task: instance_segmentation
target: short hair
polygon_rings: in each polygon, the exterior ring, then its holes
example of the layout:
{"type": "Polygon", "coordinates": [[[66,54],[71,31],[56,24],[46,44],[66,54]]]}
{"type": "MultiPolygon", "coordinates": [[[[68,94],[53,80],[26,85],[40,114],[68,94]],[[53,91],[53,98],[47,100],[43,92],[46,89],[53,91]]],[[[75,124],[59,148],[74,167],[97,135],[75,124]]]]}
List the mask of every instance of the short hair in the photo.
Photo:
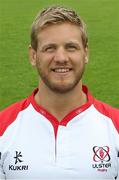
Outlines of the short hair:
{"type": "Polygon", "coordinates": [[[33,49],[37,50],[38,42],[38,33],[42,30],[48,26],[55,24],[59,24],[67,22],[71,23],[75,25],[79,26],[79,28],[82,34],[82,38],[83,46],[86,47],[88,46],[88,40],[86,30],[86,26],[84,22],[81,18],[74,10],[67,8],[59,6],[52,6],[45,9],[40,12],[39,13],[36,17],[32,24],[31,29],[31,45],[33,49]]]}

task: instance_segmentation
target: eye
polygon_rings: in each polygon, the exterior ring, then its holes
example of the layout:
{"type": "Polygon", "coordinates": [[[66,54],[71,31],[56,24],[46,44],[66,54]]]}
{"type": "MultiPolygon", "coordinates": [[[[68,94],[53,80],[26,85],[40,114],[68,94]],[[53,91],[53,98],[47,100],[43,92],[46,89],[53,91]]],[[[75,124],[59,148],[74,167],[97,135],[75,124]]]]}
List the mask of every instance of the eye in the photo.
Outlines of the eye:
{"type": "Polygon", "coordinates": [[[67,44],[66,47],[67,50],[72,52],[77,50],[78,48],[76,45],[72,44],[67,44]]]}
{"type": "Polygon", "coordinates": [[[68,49],[73,50],[78,49],[74,46],[69,46],[68,49]]]}
{"type": "Polygon", "coordinates": [[[49,46],[45,48],[44,51],[45,52],[54,52],[56,48],[55,46],[49,46]]]}

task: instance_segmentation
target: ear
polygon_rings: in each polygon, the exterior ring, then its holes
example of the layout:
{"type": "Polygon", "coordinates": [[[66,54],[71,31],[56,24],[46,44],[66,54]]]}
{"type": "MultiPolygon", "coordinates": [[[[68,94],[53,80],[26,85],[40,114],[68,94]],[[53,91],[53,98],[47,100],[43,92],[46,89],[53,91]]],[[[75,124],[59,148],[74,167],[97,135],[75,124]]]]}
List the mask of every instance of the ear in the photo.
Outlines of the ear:
{"type": "Polygon", "coordinates": [[[86,47],[85,50],[85,64],[87,64],[88,63],[89,55],[88,47],[86,47]]]}
{"type": "Polygon", "coordinates": [[[85,64],[89,63],[88,62],[88,57],[86,55],[85,60],[85,64]]]}
{"type": "Polygon", "coordinates": [[[32,66],[36,66],[36,50],[33,49],[31,45],[29,45],[29,59],[32,66]]]}

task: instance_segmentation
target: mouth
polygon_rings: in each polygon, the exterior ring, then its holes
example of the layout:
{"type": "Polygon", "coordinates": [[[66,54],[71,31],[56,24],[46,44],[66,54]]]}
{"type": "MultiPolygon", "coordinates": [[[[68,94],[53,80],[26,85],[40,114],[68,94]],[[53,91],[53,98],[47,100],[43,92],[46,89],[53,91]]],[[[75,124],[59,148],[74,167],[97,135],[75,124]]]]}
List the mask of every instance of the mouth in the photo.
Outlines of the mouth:
{"type": "Polygon", "coordinates": [[[73,68],[52,68],[51,70],[56,73],[67,73],[73,70],[71,69],[73,68]]]}

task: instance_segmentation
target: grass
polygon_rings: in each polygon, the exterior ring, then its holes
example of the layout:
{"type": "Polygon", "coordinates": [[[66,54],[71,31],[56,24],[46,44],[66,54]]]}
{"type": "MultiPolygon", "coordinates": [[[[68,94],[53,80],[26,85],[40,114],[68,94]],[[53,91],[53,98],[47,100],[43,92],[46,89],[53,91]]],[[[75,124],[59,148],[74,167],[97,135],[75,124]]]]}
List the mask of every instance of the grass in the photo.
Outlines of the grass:
{"type": "Polygon", "coordinates": [[[34,18],[40,9],[47,6],[54,4],[58,4],[67,6],[76,9],[87,24],[89,40],[89,44],[90,54],[89,63],[87,66],[86,71],[83,82],[88,85],[90,90],[95,97],[115,107],[119,107],[119,41],[119,0],[72,0],[68,1],[64,0],[59,1],[57,0],[50,0],[47,2],[43,0],[0,0],[0,109],[2,109],[9,105],[26,97],[30,94],[37,85],[37,75],[34,69],[30,66],[28,58],[29,32],[30,26],[34,18]]]}

